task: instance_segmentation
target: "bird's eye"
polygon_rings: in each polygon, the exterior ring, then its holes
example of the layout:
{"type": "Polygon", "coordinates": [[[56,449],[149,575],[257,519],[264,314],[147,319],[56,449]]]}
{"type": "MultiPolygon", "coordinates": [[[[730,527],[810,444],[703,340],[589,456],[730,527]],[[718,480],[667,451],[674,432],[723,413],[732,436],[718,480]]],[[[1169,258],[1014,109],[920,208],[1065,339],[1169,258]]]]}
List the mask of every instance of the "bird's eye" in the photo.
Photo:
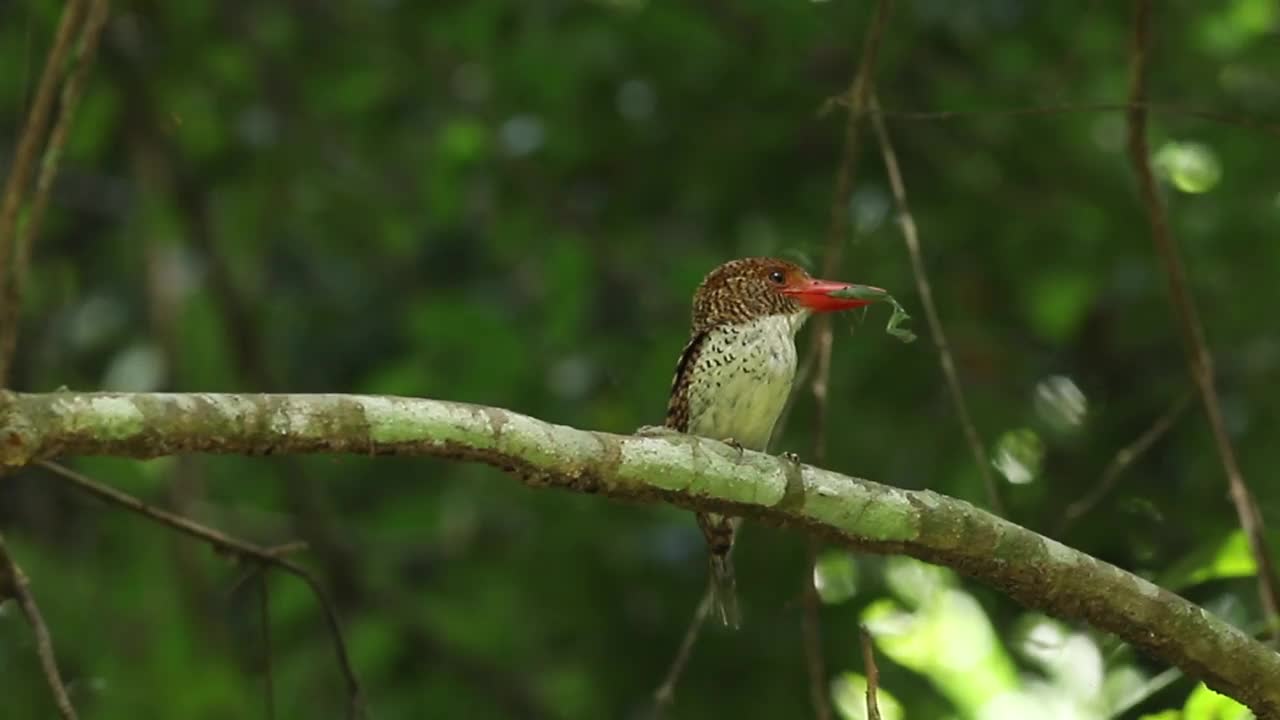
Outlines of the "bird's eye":
{"type": "Polygon", "coordinates": [[[777,284],[783,284],[785,280],[785,274],[780,270],[775,270],[770,272],[768,278],[773,282],[777,284]]]}

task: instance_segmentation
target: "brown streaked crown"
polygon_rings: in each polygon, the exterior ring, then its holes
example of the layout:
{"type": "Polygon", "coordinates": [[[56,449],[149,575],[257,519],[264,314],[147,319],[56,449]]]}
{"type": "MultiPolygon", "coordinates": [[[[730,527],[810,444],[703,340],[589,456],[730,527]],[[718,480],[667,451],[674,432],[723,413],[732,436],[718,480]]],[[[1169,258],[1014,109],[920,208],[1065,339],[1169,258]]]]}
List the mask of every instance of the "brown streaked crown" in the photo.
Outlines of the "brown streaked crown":
{"type": "Polygon", "coordinates": [[[713,327],[735,323],[775,314],[789,314],[803,310],[802,306],[782,291],[786,286],[797,286],[809,278],[808,273],[798,265],[781,259],[765,257],[753,257],[730,261],[715,268],[703,279],[694,296],[692,318],[692,332],[696,334],[713,327]]]}

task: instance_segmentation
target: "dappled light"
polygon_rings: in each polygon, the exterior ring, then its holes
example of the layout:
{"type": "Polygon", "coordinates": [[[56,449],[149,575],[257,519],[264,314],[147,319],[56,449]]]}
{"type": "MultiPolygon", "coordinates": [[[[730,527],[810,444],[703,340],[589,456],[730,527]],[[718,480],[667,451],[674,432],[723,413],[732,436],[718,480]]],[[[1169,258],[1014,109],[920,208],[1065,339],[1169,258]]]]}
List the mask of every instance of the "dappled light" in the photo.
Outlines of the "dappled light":
{"type": "Polygon", "coordinates": [[[841,551],[828,551],[821,554],[813,569],[813,579],[814,585],[822,601],[827,604],[840,604],[856,596],[858,572],[855,560],[849,553],[841,551]]]}
{"type": "Polygon", "coordinates": [[[1034,403],[1037,415],[1051,428],[1058,432],[1070,432],[1079,429],[1087,418],[1088,408],[1088,401],[1086,396],[1070,377],[1055,375],[1047,378],[1036,385],[1034,403]]]}
{"type": "MultiPolygon", "coordinates": [[[[868,720],[866,699],[867,681],[866,676],[852,672],[842,673],[833,680],[831,691],[836,709],[841,720],[868,720]]],[[[878,707],[882,720],[906,720],[903,706],[891,692],[881,687],[878,693],[878,707]]]]}
{"type": "Polygon", "coordinates": [[[1040,473],[1045,451],[1044,444],[1038,433],[1029,428],[1019,428],[1005,433],[998,438],[992,464],[1008,482],[1015,485],[1024,485],[1036,480],[1040,473]]]}
{"type": "Polygon", "coordinates": [[[1212,149],[1202,143],[1190,142],[1169,142],[1158,149],[1154,158],[1155,167],[1179,190],[1185,193],[1196,194],[1210,191],[1220,182],[1223,172],[1220,163],[1212,149]]]}

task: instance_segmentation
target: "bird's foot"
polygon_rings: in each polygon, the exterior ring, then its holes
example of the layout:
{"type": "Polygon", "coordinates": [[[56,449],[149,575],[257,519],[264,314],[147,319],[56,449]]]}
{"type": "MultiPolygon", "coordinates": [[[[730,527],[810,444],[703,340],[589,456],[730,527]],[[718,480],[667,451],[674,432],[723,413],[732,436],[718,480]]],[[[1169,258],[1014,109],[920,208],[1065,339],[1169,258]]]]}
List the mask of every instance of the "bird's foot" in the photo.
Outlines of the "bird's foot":
{"type": "Polygon", "coordinates": [[[662,426],[644,425],[637,429],[634,434],[638,436],[649,437],[670,437],[674,435],[684,435],[678,431],[670,427],[662,426]]]}
{"type": "Polygon", "coordinates": [[[744,455],[744,448],[734,437],[724,437],[721,441],[735,450],[740,458],[744,455]]]}

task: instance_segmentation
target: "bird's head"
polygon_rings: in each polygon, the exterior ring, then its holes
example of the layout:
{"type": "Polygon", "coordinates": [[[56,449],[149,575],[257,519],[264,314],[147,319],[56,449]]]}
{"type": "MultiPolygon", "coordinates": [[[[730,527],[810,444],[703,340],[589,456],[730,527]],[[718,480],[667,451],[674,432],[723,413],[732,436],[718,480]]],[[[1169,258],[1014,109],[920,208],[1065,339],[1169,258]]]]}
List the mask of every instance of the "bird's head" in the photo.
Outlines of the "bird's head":
{"type": "Polygon", "coordinates": [[[848,288],[851,284],[812,278],[802,267],[781,259],[761,257],[734,260],[720,265],[706,276],[695,293],[693,307],[693,326],[695,332],[721,325],[744,322],[771,315],[786,315],[801,320],[813,312],[829,312],[855,308],[869,304],[869,300],[831,297],[832,292],[848,288]]]}

